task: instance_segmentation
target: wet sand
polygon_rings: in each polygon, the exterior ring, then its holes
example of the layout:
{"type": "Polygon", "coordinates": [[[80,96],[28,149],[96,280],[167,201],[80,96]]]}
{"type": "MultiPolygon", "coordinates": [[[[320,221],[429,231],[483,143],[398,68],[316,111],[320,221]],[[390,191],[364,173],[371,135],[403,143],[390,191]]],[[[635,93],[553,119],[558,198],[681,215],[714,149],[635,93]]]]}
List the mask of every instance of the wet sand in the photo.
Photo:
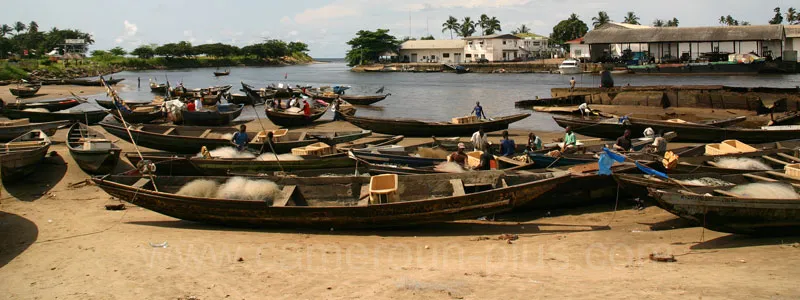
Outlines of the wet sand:
{"type": "MultiPolygon", "coordinates": [[[[528,212],[501,217],[495,221],[473,220],[396,229],[349,231],[333,229],[232,229],[182,221],[127,204],[125,211],[106,211],[103,205],[120,203],[95,186],[70,186],[89,178],[76,165],[64,146],[65,128],[54,136],[56,156],[48,158],[34,175],[21,182],[4,184],[0,204],[0,293],[6,299],[310,299],[349,298],[374,299],[524,299],[553,298],[688,299],[755,298],[787,299],[800,297],[796,279],[800,276],[800,237],[755,238],[708,231],[692,225],[654,206],[639,211],[629,198],[574,210],[528,212]],[[664,263],[648,260],[650,253],[674,254],[678,262],[664,263]],[[496,239],[502,234],[520,235],[512,244],[496,239]],[[165,242],[167,247],[152,247],[165,242]]],[[[319,130],[356,129],[346,122],[331,122],[317,126],[319,130]]],[[[126,151],[134,150],[130,143],[117,142],[126,151]]],[[[406,139],[404,145],[430,139],[406,139]]],[[[545,141],[562,133],[547,133],[545,141]]],[[[123,160],[117,172],[130,166],[123,160]]],[[[490,140],[499,140],[499,133],[492,133],[490,140]]],[[[257,122],[251,122],[248,128],[260,128],[257,122]]],[[[264,119],[265,127],[276,128],[264,119]]],[[[522,136],[527,132],[511,131],[522,136]]]]}
{"type": "MultiPolygon", "coordinates": [[[[88,86],[64,85],[46,85],[41,87],[38,93],[33,97],[21,99],[20,100],[24,102],[31,102],[56,99],[72,97],[70,92],[77,94],[75,95],[84,96],[97,94],[106,92],[104,87],[88,86]]],[[[0,86],[0,99],[7,102],[15,102],[18,98],[10,93],[9,89],[14,87],[17,85],[10,85],[6,86],[0,86]]]]}

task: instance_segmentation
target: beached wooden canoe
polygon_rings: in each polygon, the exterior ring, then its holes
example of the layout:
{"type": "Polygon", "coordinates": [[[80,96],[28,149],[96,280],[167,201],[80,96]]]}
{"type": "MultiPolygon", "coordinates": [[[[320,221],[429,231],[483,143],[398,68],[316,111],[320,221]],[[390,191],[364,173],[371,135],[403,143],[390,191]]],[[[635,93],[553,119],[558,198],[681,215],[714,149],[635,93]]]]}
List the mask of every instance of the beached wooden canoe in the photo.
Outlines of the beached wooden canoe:
{"type": "MultiPolygon", "coordinates": [[[[741,196],[731,192],[732,186],[724,186],[722,187],[696,187],[659,189],[655,188],[649,188],[650,194],[658,201],[659,206],[673,214],[696,224],[715,231],[740,234],[761,235],[794,235],[800,233],[800,199],[781,199],[759,198],[741,196]]],[[[795,182],[777,181],[777,183],[785,184],[796,191],[800,191],[795,182]]]]}
{"type": "Polygon", "coordinates": [[[185,109],[180,112],[183,120],[183,124],[197,126],[225,126],[230,124],[235,119],[241,115],[244,105],[241,104],[237,105],[217,105],[215,110],[208,110],[204,108],[202,111],[189,111],[185,109]]]}
{"type": "MultiPolygon", "coordinates": [[[[100,106],[106,109],[117,109],[112,100],[105,100],[95,99],[96,103],[100,106]]],[[[125,106],[126,104],[129,108],[134,109],[138,107],[147,106],[154,106],[153,102],[133,102],[125,101],[125,106]]]]}
{"type": "MultiPolygon", "coordinates": [[[[222,147],[232,147],[231,138],[238,129],[227,127],[213,128],[189,126],[139,124],[131,126],[130,130],[137,144],[144,147],[165,151],[184,154],[197,154],[204,145],[210,150],[222,147]]],[[[322,132],[292,130],[272,144],[276,153],[290,153],[292,148],[302,147],[321,141],[331,145],[353,141],[371,135],[369,131],[322,132]]],[[[124,126],[115,120],[107,120],[99,123],[106,131],[130,143],[130,138],[124,126]]],[[[261,143],[251,143],[248,148],[260,153],[263,147],[264,152],[272,152],[269,146],[265,146],[261,143]]],[[[256,132],[248,132],[248,136],[256,140],[256,132]]]]}
{"type": "Polygon", "coordinates": [[[102,134],[81,123],[75,123],[69,130],[67,134],[67,146],[71,155],[81,169],[90,174],[110,174],[118,164],[120,155],[122,150],[102,134]]]}
{"type": "Polygon", "coordinates": [[[34,172],[38,165],[45,157],[51,144],[50,138],[42,130],[33,130],[20,136],[5,144],[0,144],[0,175],[3,181],[10,181],[19,180],[34,172]]]}
{"type": "Polygon", "coordinates": [[[44,112],[9,109],[3,109],[1,113],[10,119],[21,119],[26,118],[33,122],[40,123],[67,120],[73,122],[78,122],[87,123],[90,125],[95,124],[99,122],[108,115],[108,111],[104,110],[90,111],[73,111],[68,112],[64,111],[56,112],[44,112]]]}
{"type": "Polygon", "coordinates": [[[9,88],[11,94],[20,98],[34,97],[33,96],[40,90],[41,86],[42,85],[27,85],[25,86],[18,86],[13,88],[9,88]]]}
{"type": "Polygon", "coordinates": [[[430,122],[414,120],[396,119],[384,119],[355,116],[355,110],[345,110],[341,113],[345,120],[358,127],[380,133],[398,135],[403,135],[409,137],[425,137],[438,136],[442,137],[459,136],[470,136],[481,128],[488,132],[497,131],[507,129],[510,124],[526,118],[531,114],[520,114],[496,118],[493,120],[474,123],[460,124],[456,124],[449,122],[430,122]]]}
{"type": "MultiPolygon", "coordinates": [[[[279,196],[269,201],[255,201],[189,197],[175,194],[183,185],[200,177],[176,177],[160,176],[151,181],[147,178],[119,176],[95,177],[93,182],[112,196],[156,212],[184,220],[230,226],[244,226],[251,227],[274,226],[281,227],[356,228],[391,227],[474,218],[505,212],[536,201],[539,196],[549,191],[568,178],[562,173],[552,173],[529,175],[508,175],[502,172],[482,172],[478,174],[466,174],[405,176],[397,178],[397,194],[388,203],[370,202],[369,195],[370,177],[290,178],[272,178],[282,190],[279,196]]],[[[222,183],[229,178],[201,177],[222,183]]],[[[252,179],[265,179],[260,176],[252,179]]]]}
{"type": "Polygon", "coordinates": [[[651,128],[655,131],[675,131],[678,135],[674,141],[689,142],[719,142],[730,139],[735,139],[747,143],[765,143],[793,139],[800,136],[800,128],[788,127],[768,127],[768,129],[722,128],[704,124],[686,123],[680,123],[657,120],[651,120],[635,118],[629,118],[627,122],[621,123],[615,119],[585,119],[554,116],[554,120],[562,127],[571,127],[576,133],[588,136],[610,139],[615,139],[623,134],[625,129],[631,129],[633,137],[641,137],[645,128],[651,128]]]}
{"type": "Polygon", "coordinates": [[[44,132],[49,136],[53,136],[60,127],[70,124],[70,121],[58,121],[39,123],[30,123],[28,119],[18,119],[11,121],[4,121],[0,122],[0,141],[5,142],[12,140],[24,134],[33,130],[39,130],[44,132]]]}
{"type": "Polygon", "coordinates": [[[336,94],[329,94],[327,95],[316,88],[312,89],[304,89],[303,94],[313,99],[321,100],[330,103],[335,100],[340,96],[336,94]]]}
{"type": "Polygon", "coordinates": [[[27,109],[45,109],[52,112],[71,108],[81,104],[78,100],[74,99],[59,99],[61,100],[56,100],[36,102],[16,102],[4,103],[2,107],[3,108],[22,110],[27,109]]]}
{"type": "Polygon", "coordinates": [[[383,100],[387,98],[387,97],[391,95],[389,92],[388,94],[376,95],[343,95],[339,96],[339,99],[343,100],[353,105],[370,105],[383,100]]]}
{"type": "Polygon", "coordinates": [[[200,157],[193,157],[188,159],[199,173],[205,176],[227,176],[231,173],[257,173],[277,171],[290,171],[356,167],[356,161],[349,158],[346,153],[339,153],[335,154],[322,156],[302,156],[304,160],[285,160],[275,161],[273,157],[268,154],[264,154],[268,160],[228,158],[214,158],[208,159],[200,157]]]}
{"type": "MultiPolygon", "coordinates": [[[[77,85],[84,86],[104,86],[100,79],[64,79],[63,84],[77,85]]],[[[112,78],[108,79],[104,79],[105,83],[112,86],[124,80],[124,78],[119,78],[115,79],[112,78]]]]}

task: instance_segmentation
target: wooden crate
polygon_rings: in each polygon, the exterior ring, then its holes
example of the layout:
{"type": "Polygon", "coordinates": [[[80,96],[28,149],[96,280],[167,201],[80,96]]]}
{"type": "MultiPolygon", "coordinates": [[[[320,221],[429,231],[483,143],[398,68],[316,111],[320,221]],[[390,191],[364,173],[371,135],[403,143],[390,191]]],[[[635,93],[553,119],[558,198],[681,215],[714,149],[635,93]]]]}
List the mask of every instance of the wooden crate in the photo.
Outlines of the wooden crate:
{"type": "Polygon", "coordinates": [[[326,144],[321,142],[317,142],[319,143],[312,144],[304,147],[292,148],[292,155],[305,156],[321,156],[328,155],[333,153],[333,148],[326,144]]]}
{"type": "Polygon", "coordinates": [[[800,178],[800,164],[789,164],[784,167],[785,171],[785,174],[792,177],[800,178]]]}
{"type": "MultiPolygon", "coordinates": [[[[287,138],[288,133],[288,129],[279,129],[275,130],[270,130],[273,134],[273,142],[280,142],[287,138]]],[[[267,136],[267,131],[260,131],[256,136],[251,142],[254,143],[259,143],[259,144],[264,142],[267,136]]]]}
{"type": "Polygon", "coordinates": [[[730,153],[747,153],[756,152],[757,149],[747,144],[741,142],[737,140],[726,140],[720,143],[720,148],[724,149],[730,153]]]}
{"type": "Polygon", "coordinates": [[[460,117],[452,118],[451,123],[456,124],[468,124],[480,122],[477,116],[466,116],[464,117],[460,117]]]}

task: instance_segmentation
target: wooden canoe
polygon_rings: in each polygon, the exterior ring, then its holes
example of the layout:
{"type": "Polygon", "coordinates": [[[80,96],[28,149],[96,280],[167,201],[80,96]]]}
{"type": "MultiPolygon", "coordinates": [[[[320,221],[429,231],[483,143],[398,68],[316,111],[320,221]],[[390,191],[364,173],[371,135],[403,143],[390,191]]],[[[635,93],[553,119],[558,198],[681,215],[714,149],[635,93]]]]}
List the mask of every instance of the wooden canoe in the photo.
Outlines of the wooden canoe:
{"type": "Polygon", "coordinates": [[[34,97],[33,96],[40,90],[41,86],[42,85],[30,85],[28,86],[24,86],[12,88],[9,88],[11,94],[20,98],[34,97]]]}
{"type": "Polygon", "coordinates": [[[20,136],[5,144],[0,144],[0,175],[3,181],[13,181],[22,179],[34,172],[38,165],[44,158],[48,152],[51,142],[50,138],[42,130],[33,130],[20,136]]]}
{"type": "Polygon", "coordinates": [[[383,100],[392,94],[388,94],[378,95],[339,95],[339,99],[343,100],[353,105],[370,105],[383,100]]]}
{"type": "Polygon", "coordinates": [[[59,121],[67,120],[73,122],[80,122],[85,123],[88,121],[89,125],[95,124],[99,122],[109,114],[106,110],[88,111],[62,112],[43,112],[7,109],[3,109],[2,114],[11,119],[21,119],[26,118],[33,122],[37,123],[59,121]]]}
{"type": "Polygon", "coordinates": [[[81,104],[78,100],[74,99],[63,99],[59,100],[37,102],[17,102],[5,103],[2,108],[15,109],[20,110],[41,108],[46,109],[51,112],[58,111],[71,108],[81,104]]]}
{"type": "Polygon", "coordinates": [[[180,112],[183,120],[183,124],[187,125],[202,126],[224,126],[229,125],[232,121],[240,116],[244,107],[241,103],[237,105],[218,105],[215,110],[208,110],[204,109],[201,111],[193,111],[191,112],[185,109],[180,112]]]}
{"type": "Polygon", "coordinates": [[[669,174],[669,179],[665,179],[650,175],[640,174],[613,174],[614,178],[623,190],[632,195],[643,199],[650,198],[648,188],[661,189],[678,188],[682,187],[689,188],[712,186],[720,187],[738,185],[756,182],[766,182],[783,181],[796,184],[800,184],[800,178],[795,178],[788,176],[783,172],[769,171],[764,172],[751,172],[740,174],[703,173],[681,174],[669,174]]]}
{"type": "Polygon", "coordinates": [[[53,136],[60,127],[70,124],[70,121],[58,121],[38,123],[30,123],[26,120],[17,124],[0,125],[0,141],[5,142],[12,140],[24,134],[33,130],[38,130],[42,131],[49,136],[53,136]]]}
{"type": "MultiPolygon", "coordinates": [[[[663,189],[649,188],[650,193],[656,200],[662,208],[677,216],[709,229],[722,232],[755,235],[794,235],[800,233],[800,199],[781,199],[753,198],[736,195],[730,192],[731,186],[715,187],[673,188],[663,189]]],[[[794,182],[778,181],[798,191],[797,186],[790,184],[794,182]]]]}
{"type": "Polygon", "coordinates": [[[719,142],[730,139],[735,139],[745,143],[763,143],[794,139],[800,135],[800,128],[792,128],[784,129],[778,128],[770,130],[766,129],[722,128],[703,124],[667,122],[667,121],[630,118],[628,123],[622,124],[614,119],[599,120],[595,119],[584,119],[554,116],[554,120],[562,127],[571,127],[576,133],[588,136],[610,139],[615,139],[623,134],[625,129],[631,129],[633,137],[641,137],[645,129],[649,127],[656,131],[674,131],[678,134],[674,141],[685,142],[719,142]]]}
{"type": "Polygon", "coordinates": [[[301,112],[300,114],[288,113],[274,109],[270,107],[265,107],[265,114],[272,123],[279,126],[288,127],[301,127],[309,125],[323,116],[330,106],[330,104],[321,108],[313,109],[310,116],[306,116],[301,112]]]}
{"type": "Polygon", "coordinates": [[[159,84],[154,82],[150,82],[150,89],[152,93],[161,94],[166,94],[168,87],[168,85],[166,84],[159,84]]]}
{"type": "MultiPolygon", "coordinates": [[[[110,109],[114,110],[117,109],[112,100],[105,100],[95,99],[96,103],[100,106],[106,109],[110,109]]],[[[125,101],[125,105],[132,109],[139,107],[146,106],[150,106],[155,105],[151,102],[133,102],[125,101]]]]}
{"type": "MultiPolygon", "coordinates": [[[[267,226],[281,227],[352,228],[392,227],[475,218],[510,211],[517,207],[537,201],[538,197],[568,179],[563,173],[552,173],[516,176],[492,171],[472,174],[406,176],[398,178],[397,199],[387,203],[368,203],[370,177],[290,178],[272,178],[282,189],[281,195],[271,201],[252,201],[225,199],[188,197],[175,194],[184,184],[199,177],[178,177],[158,176],[154,182],[142,177],[110,176],[92,178],[98,186],[112,196],[156,212],[184,220],[230,226],[262,227],[267,226]]],[[[222,183],[228,178],[210,177],[201,177],[222,183]]]]}
{"type": "MultiPolygon", "coordinates": [[[[102,82],[98,79],[63,79],[63,84],[77,85],[84,86],[103,86],[102,82]]],[[[115,79],[105,79],[105,83],[111,86],[115,85],[124,80],[124,78],[119,78],[115,79]]]]}
{"type": "Polygon", "coordinates": [[[353,110],[349,111],[343,111],[342,116],[345,120],[358,127],[378,133],[397,135],[403,135],[409,137],[424,137],[439,136],[443,137],[460,136],[470,136],[481,128],[488,132],[503,130],[507,129],[510,124],[526,118],[531,114],[519,114],[497,118],[493,120],[474,123],[462,124],[455,124],[448,122],[428,122],[415,120],[393,119],[384,119],[364,117],[356,117],[353,110]]]}
{"type": "Polygon", "coordinates": [[[229,70],[225,70],[227,71],[221,72],[214,71],[213,73],[215,77],[226,76],[230,75],[230,71],[229,70]]]}
{"type": "Polygon", "coordinates": [[[90,174],[111,174],[119,161],[119,157],[122,150],[102,134],[81,123],[74,123],[67,133],[67,146],[71,155],[81,169],[90,174]]]}
{"type": "Polygon", "coordinates": [[[312,156],[303,156],[303,160],[283,160],[279,161],[269,160],[217,158],[207,159],[200,157],[193,157],[188,160],[202,176],[227,176],[231,173],[259,173],[275,171],[290,171],[322,169],[356,167],[356,162],[348,157],[346,153],[338,153],[336,154],[318,157],[312,156]]]}
{"type": "Polygon", "coordinates": [[[330,103],[335,100],[340,96],[336,94],[333,94],[333,96],[327,96],[323,93],[317,89],[305,89],[303,93],[305,95],[313,99],[316,99],[324,101],[330,103]]]}
{"type": "MultiPolygon", "coordinates": [[[[188,126],[141,124],[131,126],[131,132],[138,145],[153,149],[184,154],[197,154],[204,145],[210,150],[222,147],[232,147],[231,139],[237,129],[227,127],[213,128],[188,126]]],[[[321,141],[331,145],[353,141],[371,135],[371,131],[324,132],[302,131],[289,131],[287,135],[283,137],[278,141],[273,143],[274,150],[278,153],[290,153],[292,148],[302,147],[321,141]]],[[[130,138],[125,128],[118,121],[107,120],[99,123],[106,131],[130,143],[130,138]]],[[[248,148],[260,153],[262,149],[262,144],[251,143],[248,148]]],[[[256,137],[256,132],[248,132],[248,137],[256,137]]],[[[268,145],[263,152],[272,152],[268,145]]]]}

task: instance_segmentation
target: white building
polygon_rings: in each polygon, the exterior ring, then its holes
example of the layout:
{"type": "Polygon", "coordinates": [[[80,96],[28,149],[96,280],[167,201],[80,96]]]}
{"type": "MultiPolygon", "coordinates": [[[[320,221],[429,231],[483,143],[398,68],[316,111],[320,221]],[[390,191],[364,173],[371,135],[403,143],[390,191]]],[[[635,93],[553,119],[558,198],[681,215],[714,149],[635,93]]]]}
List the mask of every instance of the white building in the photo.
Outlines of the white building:
{"type": "Polygon", "coordinates": [[[466,41],[462,40],[410,40],[401,44],[399,53],[400,61],[414,63],[420,62],[439,63],[449,63],[458,64],[464,62],[463,57],[465,50],[466,41]]]}
{"type": "Polygon", "coordinates": [[[568,44],[570,49],[569,56],[571,58],[579,60],[590,60],[590,50],[589,45],[584,43],[584,38],[578,38],[578,39],[567,41],[566,44],[568,44]]]}
{"type": "Polygon", "coordinates": [[[465,50],[465,62],[475,62],[481,59],[485,59],[491,62],[510,61],[524,57],[527,51],[520,48],[520,38],[511,34],[496,34],[485,36],[473,36],[464,38],[467,44],[465,50]]]}
{"type": "Polygon", "coordinates": [[[784,61],[795,61],[800,62],[800,58],[798,57],[800,53],[800,25],[784,25],[786,38],[783,56],[784,61]]]}

